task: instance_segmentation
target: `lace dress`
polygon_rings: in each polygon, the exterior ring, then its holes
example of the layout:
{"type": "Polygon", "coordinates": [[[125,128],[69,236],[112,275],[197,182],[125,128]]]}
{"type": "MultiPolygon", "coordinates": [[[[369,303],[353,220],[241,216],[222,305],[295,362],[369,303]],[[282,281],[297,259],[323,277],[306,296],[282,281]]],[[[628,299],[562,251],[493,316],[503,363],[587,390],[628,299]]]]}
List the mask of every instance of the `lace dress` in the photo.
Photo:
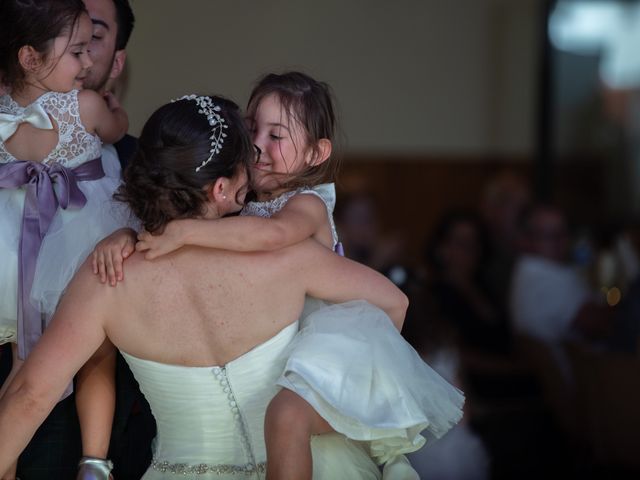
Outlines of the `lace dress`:
{"type": "MultiPolygon", "coordinates": [[[[441,437],[461,419],[464,400],[463,394],[432,370],[403,338],[383,311],[362,300],[330,305],[309,297],[305,305],[300,331],[289,347],[288,358],[283,375],[278,379],[278,384],[293,391],[304,398],[337,431],[354,440],[363,441],[371,456],[380,464],[393,461],[402,454],[419,450],[427,440],[441,437]]],[[[267,202],[250,202],[240,214],[269,217],[281,210],[290,198],[298,194],[316,195],[324,201],[333,234],[334,248],[338,240],[332,216],[335,200],[335,190],[332,183],[310,188],[297,189],[267,202]]],[[[385,478],[406,478],[389,473],[385,478]]]]}
{"type": "MultiPolygon", "coordinates": [[[[24,292],[30,307],[39,312],[40,332],[50,318],[64,289],[78,268],[99,240],[129,222],[129,214],[125,207],[112,200],[112,196],[120,181],[116,157],[110,154],[107,166],[101,163],[101,143],[98,137],[87,132],[79,119],[78,90],[66,93],[47,92],[33,102],[40,105],[57,126],[59,136],[58,143],[42,162],[22,162],[7,151],[3,142],[0,142],[0,263],[0,344],[20,341],[17,331],[18,306],[20,302],[19,289],[20,264],[24,270],[24,261],[33,263],[33,280],[28,291],[24,292]],[[28,259],[20,255],[25,212],[36,204],[35,210],[39,215],[41,243],[28,259]],[[42,201],[46,194],[46,186],[50,181],[53,187],[49,192],[55,201],[48,197],[51,216],[48,228],[41,228],[45,218],[42,201]],[[11,185],[11,176],[15,179],[18,167],[28,169],[30,177],[23,185],[11,185]],[[37,202],[30,196],[29,187],[37,184],[37,202]],[[89,167],[96,173],[92,176],[78,174],[89,167]]],[[[20,115],[28,107],[22,108],[8,95],[0,96],[0,114],[20,115]]]]}
{"type": "MultiPolygon", "coordinates": [[[[142,480],[191,479],[226,479],[265,478],[266,466],[266,451],[264,441],[264,419],[267,405],[279,389],[275,383],[286,362],[285,352],[297,331],[297,324],[293,323],[262,344],[223,366],[191,367],[165,364],[138,358],[122,352],[150,405],[157,424],[157,435],[152,446],[153,460],[142,480]]],[[[362,446],[338,434],[315,436],[311,444],[314,461],[313,479],[318,480],[380,479],[379,470],[362,446]]]]}

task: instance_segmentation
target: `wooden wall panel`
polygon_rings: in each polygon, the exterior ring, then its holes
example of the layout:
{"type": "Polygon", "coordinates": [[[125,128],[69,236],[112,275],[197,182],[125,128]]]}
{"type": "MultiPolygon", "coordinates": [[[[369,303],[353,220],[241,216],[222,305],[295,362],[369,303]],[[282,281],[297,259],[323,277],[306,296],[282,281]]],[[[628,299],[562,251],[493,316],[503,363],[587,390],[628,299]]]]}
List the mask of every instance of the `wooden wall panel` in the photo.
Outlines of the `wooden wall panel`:
{"type": "MultiPolygon", "coordinates": [[[[499,174],[510,171],[531,182],[533,168],[531,159],[521,158],[436,157],[409,158],[349,156],[344,159],[338,182],[338,203],[350,193],[359,192],[369,192],[376,202],[383,231],[402,231],[407,240],[407,258],[412,261],[420,261],[424,243],[435,223],[445,211],[456,208],[467,208],[474,209],[479,208],[483,190],[488,182],[499,174]]],[[[565,210],[571,224],[590,227],[620,219],[612,209],[606,186],[606,163],[599,159],[582,159],[578,161],[562,162],[554,166],[552,191],[553,195],[552,201],[565,210]]]]}

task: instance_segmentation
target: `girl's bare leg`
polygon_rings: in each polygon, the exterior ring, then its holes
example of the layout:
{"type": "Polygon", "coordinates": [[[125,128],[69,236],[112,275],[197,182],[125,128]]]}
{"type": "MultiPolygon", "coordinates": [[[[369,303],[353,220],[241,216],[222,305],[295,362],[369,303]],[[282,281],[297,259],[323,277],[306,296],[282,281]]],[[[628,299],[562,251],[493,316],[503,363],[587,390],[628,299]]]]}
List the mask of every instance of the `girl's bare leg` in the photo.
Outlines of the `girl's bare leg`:
{"type": "MultiPolygon", "coordinates": [[[[0,389],[0,399],[2,398],[5,392],[10,384],[12,380],[20,369],[23,364],[23,360],[18,359],[17,350],[17,344],[13,343],[11,344],[12,356],[12,367],[10,372],[4,383],[0,389]]],[[[0,478],[0,480],[16,480],[16,475],[17,463],[16,461],[0,478]]]]}
{"type": "Polygon", "coordinates": [[[97,459],[106,459],[108,452],[115,407],[115,380],[116,350],[108,339],[101,346],[80,370],[76,377],[76,404],[81,432],[83,457],[93,457],[97,459]]]}
{"type": "Polygon", "coordinates": [[[272,400],[267,409],[265,421],[265,436],[267,459],[267,480],[312,480],[312,458],[310,440],[311,435],[333,432],[331,426],[301,397],[289,390],[283,388],[272,400]]]}

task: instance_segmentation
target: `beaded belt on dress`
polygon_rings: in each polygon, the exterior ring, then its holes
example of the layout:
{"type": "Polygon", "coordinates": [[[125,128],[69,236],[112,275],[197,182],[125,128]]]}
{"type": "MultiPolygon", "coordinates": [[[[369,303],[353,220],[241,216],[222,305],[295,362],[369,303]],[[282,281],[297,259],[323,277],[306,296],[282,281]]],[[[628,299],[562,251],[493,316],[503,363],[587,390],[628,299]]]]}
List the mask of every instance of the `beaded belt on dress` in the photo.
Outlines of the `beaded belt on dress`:
{"type": "Polygon", "coordinates": [[[196,474],[202,474],[211,473],[219,475],[252,475],[257,473],[266,474],[266,462],[255,464],[239,465],[217,464],[203,464],[193,465],[182,463],[170,463],[167,461],[160,461],[153,459],[151,466],[152,469],[165,473],[170,473],[179,475],[196,474]]]}

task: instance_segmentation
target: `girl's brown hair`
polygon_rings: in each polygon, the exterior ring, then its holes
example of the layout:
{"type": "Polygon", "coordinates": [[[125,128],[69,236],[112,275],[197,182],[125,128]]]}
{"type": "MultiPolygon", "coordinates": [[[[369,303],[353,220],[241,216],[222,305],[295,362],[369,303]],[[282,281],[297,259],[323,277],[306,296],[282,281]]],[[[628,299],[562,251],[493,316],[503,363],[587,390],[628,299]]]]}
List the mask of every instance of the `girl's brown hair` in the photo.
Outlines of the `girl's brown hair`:
{"type": "MultiPolygon", "coordinates": [[[[333,142],[336,134],[336,121],[331,90],[328,84],[318,81],[303,73],[294,71],[281,74],[269,74],[265,76],[257,83],[250,96],[247,108],[249,117],[253,117],[261,100],[272,94],[277,95],[284,113],[290,118],[299,123],[303,128],[307,143],[314,151],[314,155],[319,155],[319,140],[326,139],[333,142]]],[[[285,175],[281,187],[289,190],[304,186],[311,186],[334,181],[341,162],[337,155],[332,155],[329,159],[318,165],[312,165],[298,174],[285,175]]]]}
{"type": "Polygon", "coordinates": [[[0,0],[0,67],[2,83],[10,87],[14,90],[19,90],[24,85],[25,73],[19,61],[18,55],[20,50],[23,46],[30,46],[45,58],[52,47],[54,40],[68,30],[74,29],[80,17],[86,10],[83,0],[0,0]]]}

